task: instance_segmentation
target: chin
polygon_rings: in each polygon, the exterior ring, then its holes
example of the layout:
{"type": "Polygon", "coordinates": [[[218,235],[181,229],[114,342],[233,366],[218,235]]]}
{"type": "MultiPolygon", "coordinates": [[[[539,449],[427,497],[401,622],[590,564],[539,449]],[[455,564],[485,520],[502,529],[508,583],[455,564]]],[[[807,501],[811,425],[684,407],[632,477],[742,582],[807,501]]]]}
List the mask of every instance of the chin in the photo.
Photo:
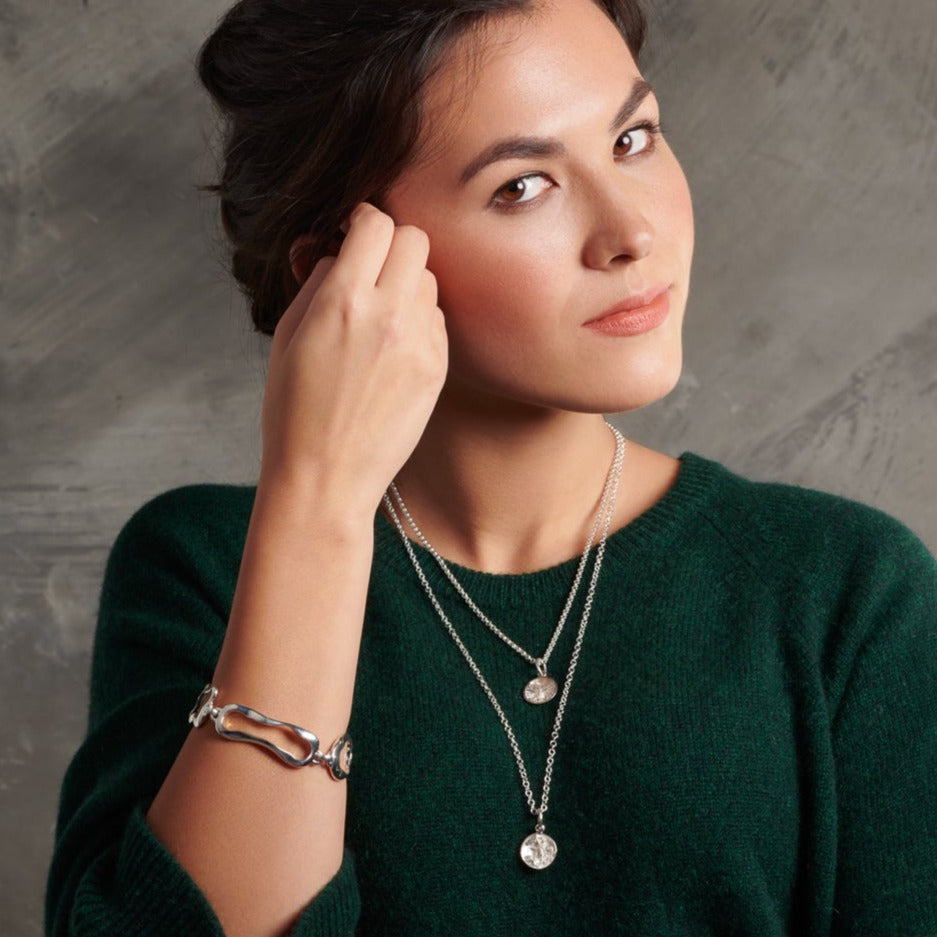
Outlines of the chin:
{"type": "MultiPolygon", "coordinates": [[[[553,370],[554,380],[531,382],[523,378],[530,370],[522,367],[506,381],[502,375],[487,373],[482,376],[467,369],[463,370],[451,363],[447,382],[448,394],[488,402],[501,401],[502,405],[512,402],[521,406],[584,413],[608,414],[637,410],[663,399],[677,386],[682,368],[682,353],[679,348],[663,355],[643,355],[626,363],[619,361],[610,366],[606,364],[588,369],[566,369],[562,375],[553,370]]],[[[539,368],[541,373],[550,369],[539,368]]]]}
{"type": "Polygon", "coordinates": [[[612,386],[578,388],[575,392],[559,389],[555,392],[525,393],[516,391],[503,394],[503,399],[511,399],[518,403],[556,410],[579,413],[608,414],[635,411],[661,400],[674,390],[679,380],[679,370],[674,374],[660,375],[651,380],[636,382],[629,380],[625,386],[620,382],[612,386]]]}
{"type": "Polygon", "coordinates": [[[569,401],[579,404],[563,408],[577,411],[608,414],[635,411],[662,400],[674,390],[678,384],[682,368],[682,359],[678,355],[674,361],[658,362],[656,366],[643,370],[631,369],[623,376],[618,374],[617,379],[605,382],[600,386],[584,387],[578,401],[569,401]]]}

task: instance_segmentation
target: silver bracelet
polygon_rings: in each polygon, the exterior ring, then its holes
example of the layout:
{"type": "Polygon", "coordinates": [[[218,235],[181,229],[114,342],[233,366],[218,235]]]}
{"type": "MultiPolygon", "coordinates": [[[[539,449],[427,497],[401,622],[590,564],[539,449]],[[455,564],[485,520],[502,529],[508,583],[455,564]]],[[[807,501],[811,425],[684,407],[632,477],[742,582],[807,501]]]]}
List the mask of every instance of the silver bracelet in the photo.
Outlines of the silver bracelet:
{"type": "Polygon", "coordinates": [[[248,742],[264,747],[290,766],[296,768],[311,765],[322,765],[328,769],[333,779],[342,780],[348,777],[352,759],[352,741],[346,734],[341,735],[326,754],[320,751],[318,737],[310,731],[296,725],[270,718],[250,708],[237,704],[229,704],[219,708],[214,705],[219,689],[209,682],[201,692],[188,717],[188,722],[197,729],[210,717],[218,734],[225,739],[248,742]],[[224,725],[227,715],[237,713],[261,725],[282,729],[294,733],[304,747],[308,747],[307,754],[299,758],[269,740],[246,732],[229,729],[224,725]]]}

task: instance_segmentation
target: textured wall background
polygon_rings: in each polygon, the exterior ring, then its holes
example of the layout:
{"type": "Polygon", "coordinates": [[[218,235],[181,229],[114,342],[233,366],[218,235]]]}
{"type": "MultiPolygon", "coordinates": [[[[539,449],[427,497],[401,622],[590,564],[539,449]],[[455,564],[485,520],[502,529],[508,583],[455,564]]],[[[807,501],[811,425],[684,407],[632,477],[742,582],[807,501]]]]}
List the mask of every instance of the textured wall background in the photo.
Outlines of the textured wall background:
{"type": "MultiPolygon", "coordinates": [[[[108,548],[120,525],[144,499],[172,485],[196,481],[249,482],[256,474],[264,344],[250,333],[243,308],[220,265],[214,205],[193,188],[213,175],[205,148],[211,118],[192,71],[191,58],[227,0],[0,0],[0,624],[0,934],[33,937],[40,931],[42,891],[61,776],[83,730],[89,653],[101,572],[108,548]]],[[[686,331],[687,361],[683,382],[666,401],[617,422],[634,438],[674,453],[691,448],[752,476],[784,479],[853,496],[895,513],[937,550],[937,198],[937,8],[932,0],[909,0],[891,10],[874,0],[658,0],[648,72],[662,101],[664,125],[689,177],[697,211],[697,252],[686,331]]]]}

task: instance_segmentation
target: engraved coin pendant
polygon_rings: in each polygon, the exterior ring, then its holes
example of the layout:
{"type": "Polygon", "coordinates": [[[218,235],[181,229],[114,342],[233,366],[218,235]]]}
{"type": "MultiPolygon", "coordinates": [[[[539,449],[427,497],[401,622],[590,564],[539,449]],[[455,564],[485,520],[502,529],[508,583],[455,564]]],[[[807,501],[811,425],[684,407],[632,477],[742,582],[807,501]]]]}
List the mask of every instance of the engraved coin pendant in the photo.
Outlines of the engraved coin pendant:
{"type": "Polygon", "coordinates": [[[553,838],[543,832],[535,832],[524,839],[520,848],[520,856],[523,862],[529,867],[536,870],[543,869],[551,865],[557,854],[557,845],[553,838]]]}
{"type": "Polygon", "coordinates": [[[541,675],[531,680],[525,685],[523,694],[524,698],[528,703],[535,704],[543,704],[548,702],[556,696],[558,691],[558,685],[555,679],[547,675],[541,675]]]}

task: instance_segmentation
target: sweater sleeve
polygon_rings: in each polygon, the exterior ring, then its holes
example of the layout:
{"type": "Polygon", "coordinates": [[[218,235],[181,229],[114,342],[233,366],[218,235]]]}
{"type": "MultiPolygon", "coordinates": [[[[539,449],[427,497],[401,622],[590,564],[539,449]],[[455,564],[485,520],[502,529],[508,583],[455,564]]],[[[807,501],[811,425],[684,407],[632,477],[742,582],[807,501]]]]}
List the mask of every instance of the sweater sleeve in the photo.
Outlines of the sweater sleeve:
{"type": "MultiPolygon", "coordinates": [[[[215,486],[191,486],[163,494],[140,509],[121,531],[111,552],[104,577],[92,661],[88,732],[65,775],[60,800],[55,846],[46,891],[46,934],[50,937],[104,937],[223,934],[215,913],[197,885],[148,827],[144,815],[169,770],[189,730],[187,715],[202,687],[210,680],[223,638],[251,507],[251,490],[215,486]]],[[[296,937],[350,937],[356,931],[360,902],[352,855],[346,850],[340,871],[306,907],[291,932],[296,937]]]]}
{"type": "Polygon", "coordinates": [[[832,724],[838,811],[838,871],[831,932],[834,937],[922,937],[937,934],[937,564],[924,546],[904,526],[883,517],[875,534],[857,553],[843,614],[858,635],[832,724]]]}

